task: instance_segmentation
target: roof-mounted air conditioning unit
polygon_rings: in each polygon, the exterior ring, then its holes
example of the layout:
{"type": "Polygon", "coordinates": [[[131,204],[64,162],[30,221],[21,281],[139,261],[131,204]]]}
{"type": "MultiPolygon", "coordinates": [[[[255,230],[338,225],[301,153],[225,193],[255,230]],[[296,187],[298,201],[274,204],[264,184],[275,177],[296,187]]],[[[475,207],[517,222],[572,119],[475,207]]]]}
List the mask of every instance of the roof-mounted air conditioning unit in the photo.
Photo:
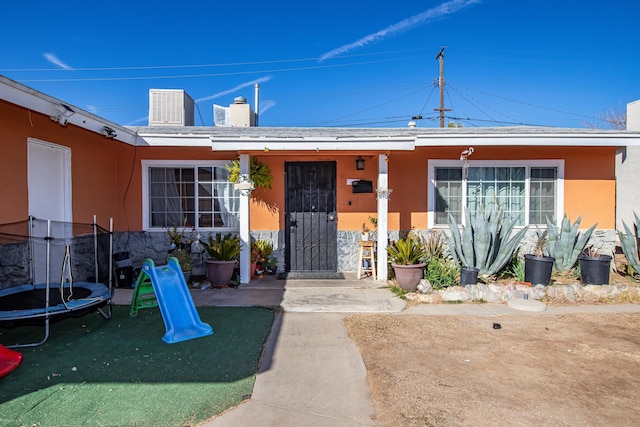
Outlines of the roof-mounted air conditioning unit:
{"type": "Polygon", "coordinates": [[[194,101],[184,90],[170,89],[150,89],[149,98],[149,126],[194,126],[194,101]]]}

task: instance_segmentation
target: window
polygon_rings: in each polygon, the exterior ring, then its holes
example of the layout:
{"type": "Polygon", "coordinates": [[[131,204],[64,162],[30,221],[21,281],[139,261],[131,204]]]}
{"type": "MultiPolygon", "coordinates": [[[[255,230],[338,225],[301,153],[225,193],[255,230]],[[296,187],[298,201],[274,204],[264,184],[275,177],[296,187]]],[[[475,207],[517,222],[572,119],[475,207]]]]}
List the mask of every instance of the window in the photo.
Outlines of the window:
{"type": "Polygon", "coordinates": [[[516,219],[516,224],[520,226],[532,224],[546,224],[546,217],[553,221],[560,217],[563,210],[561,193],[562,189],[563,162],[558,160],[517,162],[513,161],[505,161],[487,162],[483,161],[469,162],[468,167],[463,167],[459,161],[436,161],[429,161],[430,191],[429,205],[430,226],[447,226],[450,213],[459,224],[464,222],[463,208],[468,209],[471,214],[483,208],[493,209],[497,207],[516,219]]]}
{"type": "Polygon", "coordinates": [[[554,223],[557,219],[555,215],[556,193],[557,168],[531,168],[530,177],[530,198],[529,223],[534,224],[546,224],[547,216],[554,223]]]}
{"type": "Polygon", "coordinates": [[[449,168],[443,167],[441,168],[436,168],[436,179],[435,183],[436,193],[436,207],[435,212],[436,220],[436,224],[447,224],[448,218],[450,212],[458,222],[462,216],[462,168],[449,168]]]}
{"type": "Polygon", "coordinates": [[[176,226],[180,227],[185,224],[199,228],[239,228],[239,192],[233,188],[233,184],[228,179],[228,173],[224,162],[213,162],[206,164],[195,163],[190,165],[172,165],[166,162],[143,162],[143,182],[145,191],[143,213],[145,217],[145,228],[164,228],[176,226]]]}

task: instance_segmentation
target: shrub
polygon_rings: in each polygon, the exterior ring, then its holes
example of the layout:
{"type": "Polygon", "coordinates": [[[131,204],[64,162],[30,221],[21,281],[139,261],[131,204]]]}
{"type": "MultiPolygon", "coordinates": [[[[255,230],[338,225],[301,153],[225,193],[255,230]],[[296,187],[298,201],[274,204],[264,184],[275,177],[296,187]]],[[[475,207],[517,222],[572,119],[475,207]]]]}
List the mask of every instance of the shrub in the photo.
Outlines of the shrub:
{"type": "Polygon", "coordinates": [[[525,265],[524,261],[516,256],[514,256],[511,263],[505,271],[505,275],[508,277],[512,277],[516,279],[521,282],[525,282],[525,265]]]}
{"type": "Polygon", "coordinates": [[[427,265],[426,268],[425,279],[429,281],[433,289],[442,289],[451,286],[455,286],[458,273],[458,266],[451,260],[445,258],[429,257],[426,261],[427,265]]]}

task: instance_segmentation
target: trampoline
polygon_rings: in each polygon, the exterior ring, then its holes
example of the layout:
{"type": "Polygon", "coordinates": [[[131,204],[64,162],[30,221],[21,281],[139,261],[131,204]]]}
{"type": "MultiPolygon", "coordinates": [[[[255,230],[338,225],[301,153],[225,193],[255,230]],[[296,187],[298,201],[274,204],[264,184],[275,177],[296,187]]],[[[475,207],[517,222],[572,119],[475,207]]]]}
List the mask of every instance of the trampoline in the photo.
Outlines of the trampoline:
{"type": "Polygon", "coordinates": [[[39,342],[9,345],[2,343],[8,348],[37,346],[46,342],[49,336],[50,321],[61,319],[66,316],[78,316],[96,310],[106,319],[111,318],[112,278],[112,221],[109,230],[99,227],[96,223],[88,224],[44,221],[32,217],[25,221],[0,225],[0,327],[12,327],[35,323],[44,325],[44,337],[39,342]]]}

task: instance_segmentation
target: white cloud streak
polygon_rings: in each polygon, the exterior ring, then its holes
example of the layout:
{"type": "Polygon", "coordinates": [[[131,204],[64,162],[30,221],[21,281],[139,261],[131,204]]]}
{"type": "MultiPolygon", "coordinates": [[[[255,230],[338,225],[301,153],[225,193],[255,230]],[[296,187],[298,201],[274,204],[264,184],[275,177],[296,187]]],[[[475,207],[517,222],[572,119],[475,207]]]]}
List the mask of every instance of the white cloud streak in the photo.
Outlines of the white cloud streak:
{"type": "Polygon", "coordinates": [[[377,32],[366,36],[352,43],[345,45],[322,54],[319,58],[320,62],[336,57],[354,49],[360,48],[384,38],[388,37],[417,26],[456,12],[470,5],[481,2],[478,0],[451,0],[406,19],[399,22],[377,32]]]}
{"type": "Polygon", "coordinates": [[[263,114],[267,111],[275,106],[276,106],[276,102],[271,100],[264,100],[266,101],[261,101],[259,107],[260,111],[259,114],[263,114]]]}
{"type": "Polygon", "coordinates": [[[251,86],[257,83],[261,83],[269,81],[271,78],[271,76],[266,76],[247,82],[243,83],[237,86],[222,92],[217,93],[213,95],[197,99],[194,101],[197,103],[214,99],[226,95],[230,93],[236,92],[248,86],[251,86]]]}
{"type": "Polygon", "coordinates": [[[55,55],[51,53],[44,53],[43,55],[46,60],[59,67],[66,70],[72,70],[73,68],[62,61],[55,55]]]}

